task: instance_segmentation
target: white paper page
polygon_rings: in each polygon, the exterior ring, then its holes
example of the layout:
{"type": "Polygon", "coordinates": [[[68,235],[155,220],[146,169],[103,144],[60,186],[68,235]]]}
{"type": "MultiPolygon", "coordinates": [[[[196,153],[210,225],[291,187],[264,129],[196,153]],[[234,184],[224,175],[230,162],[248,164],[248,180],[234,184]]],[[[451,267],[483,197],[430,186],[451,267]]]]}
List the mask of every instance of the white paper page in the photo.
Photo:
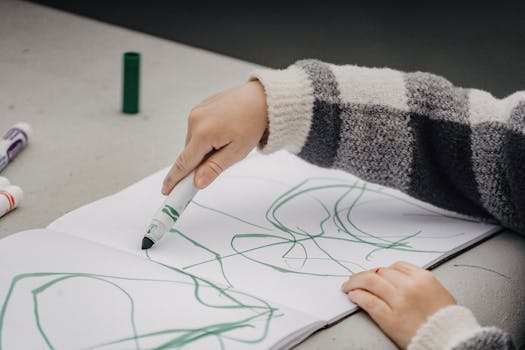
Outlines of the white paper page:
{"type": "MultiPolygon", "coordinates": [[[[476,222],[417,201],[399,192],[364,182],[345,172],[317,168],[283,151],[269,156],[255,154],[228,170],[206,189],[198,193],[169,234],[148,252],[152,259],[207,277],[316,316],[330,323],[356,308],[340,291],[340,286],[350,274],[379,266],[387,266],[400,259],[421,266],[426,266],[447,256],[458,249],[481,239],[497,229],[497,227],[476,222]]],[[[159,188],[166,169],[117,194],[67,214],[50,225],[52,229],[73,234],[144,256],[140,248],[141,239],[154,212],[162,203],[159,188]]]]}
{"type": "Polygon", "coordinates": [[[225,288],[213,282],[176,269],[170,269],[135,256],[81,239],[47,230],[33,230],[16,234],[0,241],[0,349],[142,349],[161,348],[208,349],[212,348],[239,349],[265,349],[290,341],[289,334],[302,338],[324,324],[308,316],[243,292],[225,288]]]}

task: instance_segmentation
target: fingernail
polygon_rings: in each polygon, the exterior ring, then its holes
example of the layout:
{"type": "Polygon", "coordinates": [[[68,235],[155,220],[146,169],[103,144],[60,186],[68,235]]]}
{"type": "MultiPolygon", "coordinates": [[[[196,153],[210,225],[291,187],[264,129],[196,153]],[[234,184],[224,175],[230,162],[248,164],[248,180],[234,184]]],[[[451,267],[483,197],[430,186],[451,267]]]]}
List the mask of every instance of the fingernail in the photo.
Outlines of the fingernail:
{"type": "Polygon", "coordinates": [[[170,188],[170,187],[169,183],[164,183],[162,186],[161,192],[164,196],[165,195],[169,194],[170,188]]]}
{"type": "Polygon", "coordinates": [[[166,177],[163,182],[162,184],[162,188],[161,192],[164,194],[168,191],[170,186],[172,183],[172,178],[170,177],[166,177]]]}
{"type": "Polygon", "coordinates": [[[197,180],[197,187],[201,189],[202,189],[209,185],[210,181],[210,179],[205,175],[201,175],[197,180]]]}

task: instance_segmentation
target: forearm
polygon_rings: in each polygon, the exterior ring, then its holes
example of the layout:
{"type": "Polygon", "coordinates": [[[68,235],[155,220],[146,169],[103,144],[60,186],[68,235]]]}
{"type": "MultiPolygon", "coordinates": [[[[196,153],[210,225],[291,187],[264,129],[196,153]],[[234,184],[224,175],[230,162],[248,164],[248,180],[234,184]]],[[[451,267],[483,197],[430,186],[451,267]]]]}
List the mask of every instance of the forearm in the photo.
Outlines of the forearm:
{"type": "Polygon", "coordinates": [[[258,71],[254,75],[266,87],[269,123],[269,138],[263,150],[267,153],[283,147],[316,165],[344,169],[372,182],[399,189],[415,197],[444,208],[481,218],[493,218],[508,227],[525,232],[525,182],[521,181],[525,152],[525,92],[519,92],[501,101],[480,90],[457,88],[443,78],[427,73],[406,73],[385,68],[381,69],[331,65],[313,60],[300,61],[283,71],[258,71]]]}

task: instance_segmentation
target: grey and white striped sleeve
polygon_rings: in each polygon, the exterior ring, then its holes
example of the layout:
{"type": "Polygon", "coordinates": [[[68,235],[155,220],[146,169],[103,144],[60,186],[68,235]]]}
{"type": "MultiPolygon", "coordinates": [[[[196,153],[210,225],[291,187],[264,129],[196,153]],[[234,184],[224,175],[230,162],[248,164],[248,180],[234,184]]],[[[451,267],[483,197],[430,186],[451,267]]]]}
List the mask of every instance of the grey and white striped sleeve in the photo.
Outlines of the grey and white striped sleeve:
{"type": "Polygon", "coordinates": [[[346,170],[368,181],[399,189],[414,197],[444,208],[479,218],[493,221],[525,234],[525,115],[525,91],[517,92],[501,100],[484,91],[456,87],[442,77],[422,72],[407,73],[386,68],[368,68],[351,65],[338,66],[314,60],[302,60],[283,70],[258,70],[251,76],[263,84],[266,92],[269,121],[269,132],[266,145],[262,146],[262,151],[268,153],[283,148],[316,165],[346,170]]]}
{"type": "Polygon", "coordinates": [[[407,350],[514,350],[515,346],[510,335],[499,329],[494,327],[481,327],[470,310],[462,306],[456,305],[450,305],[439,310],[428,318],[425,323],[421,325],[407,347],[407,350]]]}

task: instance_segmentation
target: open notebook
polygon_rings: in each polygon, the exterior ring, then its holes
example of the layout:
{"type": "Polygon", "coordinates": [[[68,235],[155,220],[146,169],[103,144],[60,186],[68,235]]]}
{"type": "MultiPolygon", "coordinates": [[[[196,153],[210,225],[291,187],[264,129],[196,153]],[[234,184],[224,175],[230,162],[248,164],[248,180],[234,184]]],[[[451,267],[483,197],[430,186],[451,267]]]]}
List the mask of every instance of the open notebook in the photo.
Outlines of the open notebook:
{"type": "Polygon", "coordinates": [[[82,207],[59,218],[44,229],[21,232],[0,240],[0,349],[135,349],[164,348],[205,349],[290,348],[315,331],[357,310],[340,291],[340,285],[353,273],[401,260],[428,267],[497,231],[498,227],[485,224],[422,203],[396,191],[367,183],[344,172],[317,168],[283,151],[267,156],[253,153],[244,161],[229,169],[208,188],[198,193],[172,230],[150,251],[140,250],[142,237],[153,214],[164,200],[158,191],[166,168],[115,194],[82,207]]]}

